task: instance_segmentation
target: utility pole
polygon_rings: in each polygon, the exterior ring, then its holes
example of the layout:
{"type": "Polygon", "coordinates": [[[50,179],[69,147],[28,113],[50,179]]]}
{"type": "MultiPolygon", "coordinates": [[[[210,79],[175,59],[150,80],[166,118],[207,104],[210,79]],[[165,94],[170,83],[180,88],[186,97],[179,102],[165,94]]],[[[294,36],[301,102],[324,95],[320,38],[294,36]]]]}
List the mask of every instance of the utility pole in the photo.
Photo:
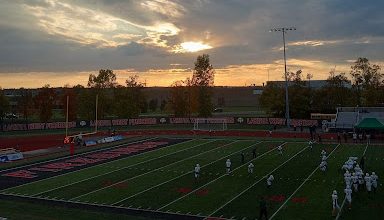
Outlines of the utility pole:
{"type": "Polygon", "coordinates": [[[288,31],[293,31],[297,29],[294,27],[285,28],[287,27],[281,27],[283,28],[274,28],[269,31],[272,32],[282,32],[284,49],[284,71],[285,81],[285,98],[286,110],[285,115],[287,123],[287,126],[289,129],[290,125],[290,121],[289,104],[288,85],[287,73],[286,56],[286,50],[285,39],[285,35],[287,32],[288,31]]]}

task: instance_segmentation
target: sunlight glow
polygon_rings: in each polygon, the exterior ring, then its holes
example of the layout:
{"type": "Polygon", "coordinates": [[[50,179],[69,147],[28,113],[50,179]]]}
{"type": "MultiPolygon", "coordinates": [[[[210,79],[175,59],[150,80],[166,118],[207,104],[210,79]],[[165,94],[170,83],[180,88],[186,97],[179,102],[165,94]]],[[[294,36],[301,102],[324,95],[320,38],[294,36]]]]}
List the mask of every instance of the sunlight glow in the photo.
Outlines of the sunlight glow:
{"type": "Polygon", "coordinates": [[[204,44],[201,42],[186,42],[182,43],[178,46],[173,51],[177,53],[194,52],[200,51],[202,50],[211,49],[212,47],[212,46],[205,44],[204,44]]]}

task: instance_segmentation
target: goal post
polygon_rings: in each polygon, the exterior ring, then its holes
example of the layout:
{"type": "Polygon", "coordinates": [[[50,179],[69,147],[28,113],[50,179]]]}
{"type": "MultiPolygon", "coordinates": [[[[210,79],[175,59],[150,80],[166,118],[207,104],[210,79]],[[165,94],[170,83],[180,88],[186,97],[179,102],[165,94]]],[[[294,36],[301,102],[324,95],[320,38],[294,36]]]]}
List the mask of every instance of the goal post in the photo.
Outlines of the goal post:
{"type": "Polygon", "coordinates": [[[194,130],[209,131],[222,131],[227,130],[227,120],[224,118],[196,118],[194,122],[194,130]]]}

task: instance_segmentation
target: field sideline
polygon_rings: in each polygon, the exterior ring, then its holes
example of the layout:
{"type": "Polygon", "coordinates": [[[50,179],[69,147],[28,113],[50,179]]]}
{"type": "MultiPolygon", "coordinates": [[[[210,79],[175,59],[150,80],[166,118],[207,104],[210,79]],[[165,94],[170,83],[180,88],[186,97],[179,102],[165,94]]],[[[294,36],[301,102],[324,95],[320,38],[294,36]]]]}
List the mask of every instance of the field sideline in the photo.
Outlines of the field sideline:
{"type": "Polygon", "coordinates": [[[0,191],[0,196],[8,201],[0,202],[0,216],[16,219],[30,215],[31,219],[59,217],[53,210],[58,209],[62,212],[79,212],[75,205],[88,207],[90,213],[77,216],[78,219],[87,219],[99,209],[103,208],[103,216],[113,218],[134,215],[133,219],[147,218],[166,219],[170,217],[177,219],[184,218],[207,219],[211,218],[232,219],[257,219],[259,212],[259,199],[261,195],[267,197],[268,214],[271,219],[335,219],[331,215],[332,207],[331,194],[333,190],[338,190],[340,206],[344,199],[344,183],[341,166],[351,155],[361,158],[365,153],[366,159],[366,171],[370,172],[374,171],[379,177],[379,190],[374,194],[368,195],[366,191],[352,194],[352,209],[348,210],[345,204],[338,219],[379,219],[384,213],[384,195],[380,181],[384,174],[383,167],[384,152],[381,145],[339,144],[334,143],[316,144],[310,149],[305,142],[286,142],[278,139],[270,140],[221,138],[192,139],[188,140],[162,138],[144,140],[138,144],[112,149],[115,157],[86,166],[72,167],[46,178],[41,178],[36,181],[24,181],[20,184],[8,187],[0,191]],[[328,170],[324,173],[317,168],[320,162],[320,153],[324,148],[328,154],[328,170]],[[193,176],[193,168],[197,162],[201,167],[201,176],[197,182],[193,176]],[[19,217],[17,209],[12,210],[5,207],[12,207],[12,202],[28,211],[19,217]],[[274,174],[275,180],[271,188],[266,188],[266,176],[274,174]],[[232,162],[232,172],[228,175],[225,170],[225,162],[229,157],[232,162]],[[254,174],[248,174],[247,168],[250,161],[255,165],[254,174]],[[49,201],[55,204],[51,212],[37,211],[49,207],[49,201]],[[30,210],[23,201],[37,201],[30,210]],[[283,155],[278,154],[276,147],[283,146],[283,155]],[[245,153],[245,163],[241,161],[240,153],[245,153]],[[255,148],[257,155],[253,159],[252,152],[255,148]],[[123,148],[125,155],[116,156],[117,152],[122,153],[123,148]],[[142,212],[142,217],[137,217],[142,212]]]}

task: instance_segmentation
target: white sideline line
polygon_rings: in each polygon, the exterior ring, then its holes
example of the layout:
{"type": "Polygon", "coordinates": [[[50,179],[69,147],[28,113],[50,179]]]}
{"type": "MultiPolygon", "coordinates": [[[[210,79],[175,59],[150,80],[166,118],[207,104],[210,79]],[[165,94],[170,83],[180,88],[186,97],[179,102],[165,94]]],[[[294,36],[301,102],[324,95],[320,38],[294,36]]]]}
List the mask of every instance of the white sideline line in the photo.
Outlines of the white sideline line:
{"type": "MultiPolygon", "coordinates": [[[[86,201],[88,202],[72,201],[64,200],[60,200],[49,198],[38,198],[30,196],[24,195],[11,195],[13,196],[23,198],[34,199],[39,200],[52,201],[65,203],[76,204],[86,205],[90,205],[98,207],[102,207],[116,209],[132,210],[139,211],[155,213],[168,214],[173,214],[178,215],[177,213],[173,212],[167,212],[150,210],[135,208],[123,207],[115,206],[100,204],[96,204],[86,201]]],[[[182,216],[199,217],[208,217],[206,216],[201,216],[190,214],[182,214],[182,216]]],[[[8,195],[0,192],[0,195],[6,195],[6,196],[8,195]]]]}
{"type": "MultiPolygon", "coordinates": [[[[108,186],[103,187],[93,191],[87,193],[70,199],[71,200],[77,199],[84,196],[97,192],[124,182],[140,177],[149,173],[151,173],[158,170],[164,169],[164,168],[181,162],[194,157],[216,150],[221,147],[223,147],[231,144],[236,142],[238,141],[234,141],[227,144],[220,146],[219,146],[208,151],[203,152],[198,154],[191,157],[185,158],[185,159],[174,162],[162,167],[160,167],[151,171],[143,173],[139,175],[129,178],[123,180],[115,183],[108,186]]],[[[209,141],[208,143],[210,143],[209,141]]]]}
{"type": "MultiPolygon", "coordinates": [[[[286,204],[296,193],[311,177],[319,168],[319,166],[316,166],[316,167],[312,172],[302,183],[285,201],[273,214],[270,218],[271,219],[273,219],[276,215],[286,204]]],[[[339,143],[331,152],[328,156],[327,158],[331,156],[336,149],[341,145],[339,143]]]]}
{"type": "MultiPolygon", "coordinates": [[[[339,211],[335,219],[336,220],[338,220],[340,218],[342,210],[346,200],[346,196],[344,196],[344,199],[341,206],[339,211]]],[[[368,147],[368,143],[367,142],[365,149],[363,153],[363,157],[364,157],[368,147]]]]}
{"type": "Polygon", "coordinates": [[[159,137],[155,137],[151,138],[147,138],[142,140],[126,143],[124,143],[112,146],[106,148],[102,148],[95,150],[82,153],[71,156],[72,155],[53,159],[45,161],[38,162],[20,166],[16,167],[8,168],[9,169],[0,170],[0,174],[1,173],[18,169],[30,166],[38,165],[38,164],[50,162],[63,159],[70,158],[83,155],[85,154],[99,152],[97,151],[102,151],[114,148],[117,148],[125,145],[134,144],[134,143],[146,141],[158,138],[159,137]]]}
{"type": "Polygon", "coordinates": [[[307,146],[298,152],[290,158],[271,171],[266,175],[262,176],[258,181],[251,185],[247,188],[228,201],[217,209],[208,215],[210,217],[215,213],[220,210],[233,201],[239,197],[251,188],[267,177],[272,173],[288,162],[294,158],[299,154],[310,147],[307,146]]]}
{"type": "MultiPolygon", "coordinates": [[[[213,142],[214,141],[209,141],[192,147],[181,150],[168,154],[164,155],[160,157],[153,158],[139,163],[130,165],[126,167],[119,168],[106,173],[101,174],[94,176],[81,180],[71,183],[64,185],[51,189],[32,195],[33,196],[35,196],[49,192],[62,188],[72,185],[95,178],[115,172],[128,168],[134,167],[134,166],[148,162],[171,155],[177,153],[187,150],[189,150],[202,145],[213,142]]],[[[176,145],[170,145],[173,146],[180,145],[180,144],[192,141],[192,140],[184,142],[183,142],[175,144],[176,145]]],[[[127,159],[127,157],[125,158],[120,158],[123,159],[127,159]]],[[[152,151],[147,151],[150,152],[152,151]]],[[[119,160],[114,160],[117,161],[119,160]]],[[[139,155],[138,153],[137,155],[139,155]]]]}
{"type": "MultiPolygon", "coordinates": [[[[160,210],[182,199],[205,187],[206,186],[228,175],[226,174],[224,174],[201,186],[190,192],[163,206],[157,209],[158,210],[160,210]]],[[[248,162],[255,161],[260,158],[269,153],[276,150],[279,146],[282,146],[286,144],[287,142],[284,143],[260,155],[255,158],[254,158],[246,163],[243,164],[236,168],[231,171],[232,172],[245,166],[248,165],[248,162]]]]}
{"type": "MultiPolygon", "coordinates": [[[[69,172],[54,176],[30,182],[16,186],[4,189],[0,191],[1,192],[2,192],[14,189],[20,187],[35,183],[41,182],[41,181],[50,179],[70,174],[100,166],[108,164],[114,162],[134,157],[162,149],[164,148],[160,148],[158,149],[157,149],[141,153],[142,154],[137,154],[127,157],[122,158],[99,164],[81,169],[75,170],[69,172]]],[[[117,145],[116,146],[110,148],[117,148],[126,145],[128,145],[140,142],[152,140],[158,138],[154,137],[156,138],[152,138],[134,142],[117,145]]],[[[67,158],[68,157],[64,157],[62,158],[56,159],[37,163],[35,164],[45,163],[50,161],[59,160],[67,158]]],[[[82,155],[86,153],[85,153],[73,156],[68,156],[75,158],[82,155]]],[[[86,152],[88,153],[92,153],[100,151],[101,150],[97,150],[97,151],[86,152]]],[[[185,143],[186,142],[176,143],[175,145],[183,143],[185,143]]],[[[174,146],[174,145],[170,145],[166,147],[174,146]]],[[[110,149],[108,148],[106,149],[102,149],[105,150],[110,149]]],[[[29,164],[31,165],[26,165],[29,166],[34,164],[29,164]]],[[[23,166],[19,168],[26,167],[24,166],[23,166]]]]}
{"type": "MultiPolygon", "coordinates": [[[[119,203],[129,199],[138,195],[146,192],[152,189],[167,183],[179,178],[183,176],[189,175],[190,174],[194,172],[193,170],[182,175],[180,175],[169,180],[156,185],[151,187],[147,189],[130,196],[123,199],[117,202],[111,204],[114,205],[115,205],[119,203]]],[[[245,150],[246,149],[253,147],[263,142],[261,141],[258,142],[249,146],[245,148],[220,158],[205,165],[200,168],[206,167],[223,159],[228,157],[229,156],[233,155],[245,150]]]]}

